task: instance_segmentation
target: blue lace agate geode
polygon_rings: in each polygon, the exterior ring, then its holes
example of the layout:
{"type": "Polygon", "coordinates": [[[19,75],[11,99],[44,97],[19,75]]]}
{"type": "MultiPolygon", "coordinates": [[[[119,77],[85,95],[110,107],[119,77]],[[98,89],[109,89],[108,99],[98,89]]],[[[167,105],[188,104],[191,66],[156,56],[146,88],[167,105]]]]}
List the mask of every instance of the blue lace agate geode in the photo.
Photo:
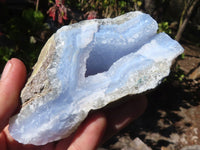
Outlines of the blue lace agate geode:
{"type": "Polygon", "coordinates": [[[160,83],[161,79],[169,74],[171,64],[173,59],[183,52],[183,48],[175,41],[170,38],[167,34],[163,33],[157,34],[157,23],[149,15],[139,12],[131,12],[112,19],[99,19],[83,21],[79,23],[63,27],[56,32],[48,41],[44,47],[35,66],[32,74],[22,92],[21,97],[23,102],[23,106],[20,113],[11,118],[9,129],[11,135],[20,143],[29,144],[41,145],[67,137],[76,129],[85,118],[90,110],[100,108],[122,97],[132,94],[137,94],[156,87],[160,83]]]}

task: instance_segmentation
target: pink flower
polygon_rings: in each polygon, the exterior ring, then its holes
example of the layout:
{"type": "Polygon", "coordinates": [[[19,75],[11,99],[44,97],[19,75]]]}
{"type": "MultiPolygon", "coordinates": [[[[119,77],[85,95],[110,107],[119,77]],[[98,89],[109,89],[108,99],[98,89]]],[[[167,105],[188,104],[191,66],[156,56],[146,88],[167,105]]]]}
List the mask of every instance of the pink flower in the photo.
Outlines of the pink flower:
{"type": "Polygon", "coordinates": [[[67,20],[68,19],[67,14],[67,9],[64,5],[64,0],[55,0],[56,2],[52,7],[51,6],[47,12],[49,15],[49,16],[53,18],[53,21],[55,21],[56,19],[57,16],[57,21],[60,23],[58,24],[63,24],[63,20],[67,20]]]}

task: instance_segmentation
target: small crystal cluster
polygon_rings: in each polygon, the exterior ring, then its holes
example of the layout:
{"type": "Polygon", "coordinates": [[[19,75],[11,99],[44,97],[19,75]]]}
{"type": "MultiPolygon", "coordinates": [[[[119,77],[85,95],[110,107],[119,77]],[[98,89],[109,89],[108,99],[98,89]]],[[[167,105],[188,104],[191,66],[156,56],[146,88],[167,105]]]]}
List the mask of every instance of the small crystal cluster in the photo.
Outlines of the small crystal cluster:
{"type": "Polygon", "coordinates": [[[157,23],[148,15],[137,11],[128,13],[113,19],[98,19],[83,21],[79,23],[63,27],[56,32],[48,41],[41,52],[32,74],[22,92],[21,97],[23,102],[23,106],[19,114],[13,116],[10,120],[10,124],[9,129],[10,133],[15,139],[21,143],[28,144],[41,145],[64,138],[68,136],[77,129],[80,124],[85,118],[90,110],[101,108],[109,103],[117,100],[127,95],[141,93],[147,90],[154,88],[159,84],[163,77],[168,76],[172,60],[183,52],[183,48],[174,40],[164,33],[157,34],[157,23]]]}

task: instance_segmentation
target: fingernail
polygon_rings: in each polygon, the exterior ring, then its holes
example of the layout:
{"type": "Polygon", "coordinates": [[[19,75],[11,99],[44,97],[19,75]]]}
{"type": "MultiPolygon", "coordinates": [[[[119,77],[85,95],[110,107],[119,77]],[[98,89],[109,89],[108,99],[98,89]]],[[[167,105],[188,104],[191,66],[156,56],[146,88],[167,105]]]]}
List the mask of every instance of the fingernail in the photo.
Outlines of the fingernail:
{"type": "Polygon", "coordinates": [[[6,78],[8,75],[12,67],[12,65],[11,61],[8,61],[5,67],[4,68],[1,78],[1,80],[7,79],[6,78]]]}

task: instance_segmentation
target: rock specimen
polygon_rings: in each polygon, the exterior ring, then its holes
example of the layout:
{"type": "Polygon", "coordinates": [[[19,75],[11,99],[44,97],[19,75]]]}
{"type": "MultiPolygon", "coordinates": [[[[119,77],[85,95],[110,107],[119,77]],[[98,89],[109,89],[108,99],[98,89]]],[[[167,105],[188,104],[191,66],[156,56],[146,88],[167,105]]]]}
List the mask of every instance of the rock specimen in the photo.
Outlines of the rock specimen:
{"type": "Polygon", "coordinates": [[[41,145],[67,137],[76,129],[85,118],[90,110],[101,108],[109,103],[127,95],[140,93],[155,87],[160,83],[161,79],[169,74],[171,63],[173,59],[183,52],[182,48],[179,44],[164,33],[157,34],[157,23],[149,15],[139,12],[131,12],[124,15],[111,19],[88,20],[75,24],[63,27],[56,32],[47,42],[42,51],[34,68],[33,72],[21,94],[23,105],[20,113],[11,118],[9,129],[11,135],[18,141],[25,144],[30,144],[41,145]]]}

